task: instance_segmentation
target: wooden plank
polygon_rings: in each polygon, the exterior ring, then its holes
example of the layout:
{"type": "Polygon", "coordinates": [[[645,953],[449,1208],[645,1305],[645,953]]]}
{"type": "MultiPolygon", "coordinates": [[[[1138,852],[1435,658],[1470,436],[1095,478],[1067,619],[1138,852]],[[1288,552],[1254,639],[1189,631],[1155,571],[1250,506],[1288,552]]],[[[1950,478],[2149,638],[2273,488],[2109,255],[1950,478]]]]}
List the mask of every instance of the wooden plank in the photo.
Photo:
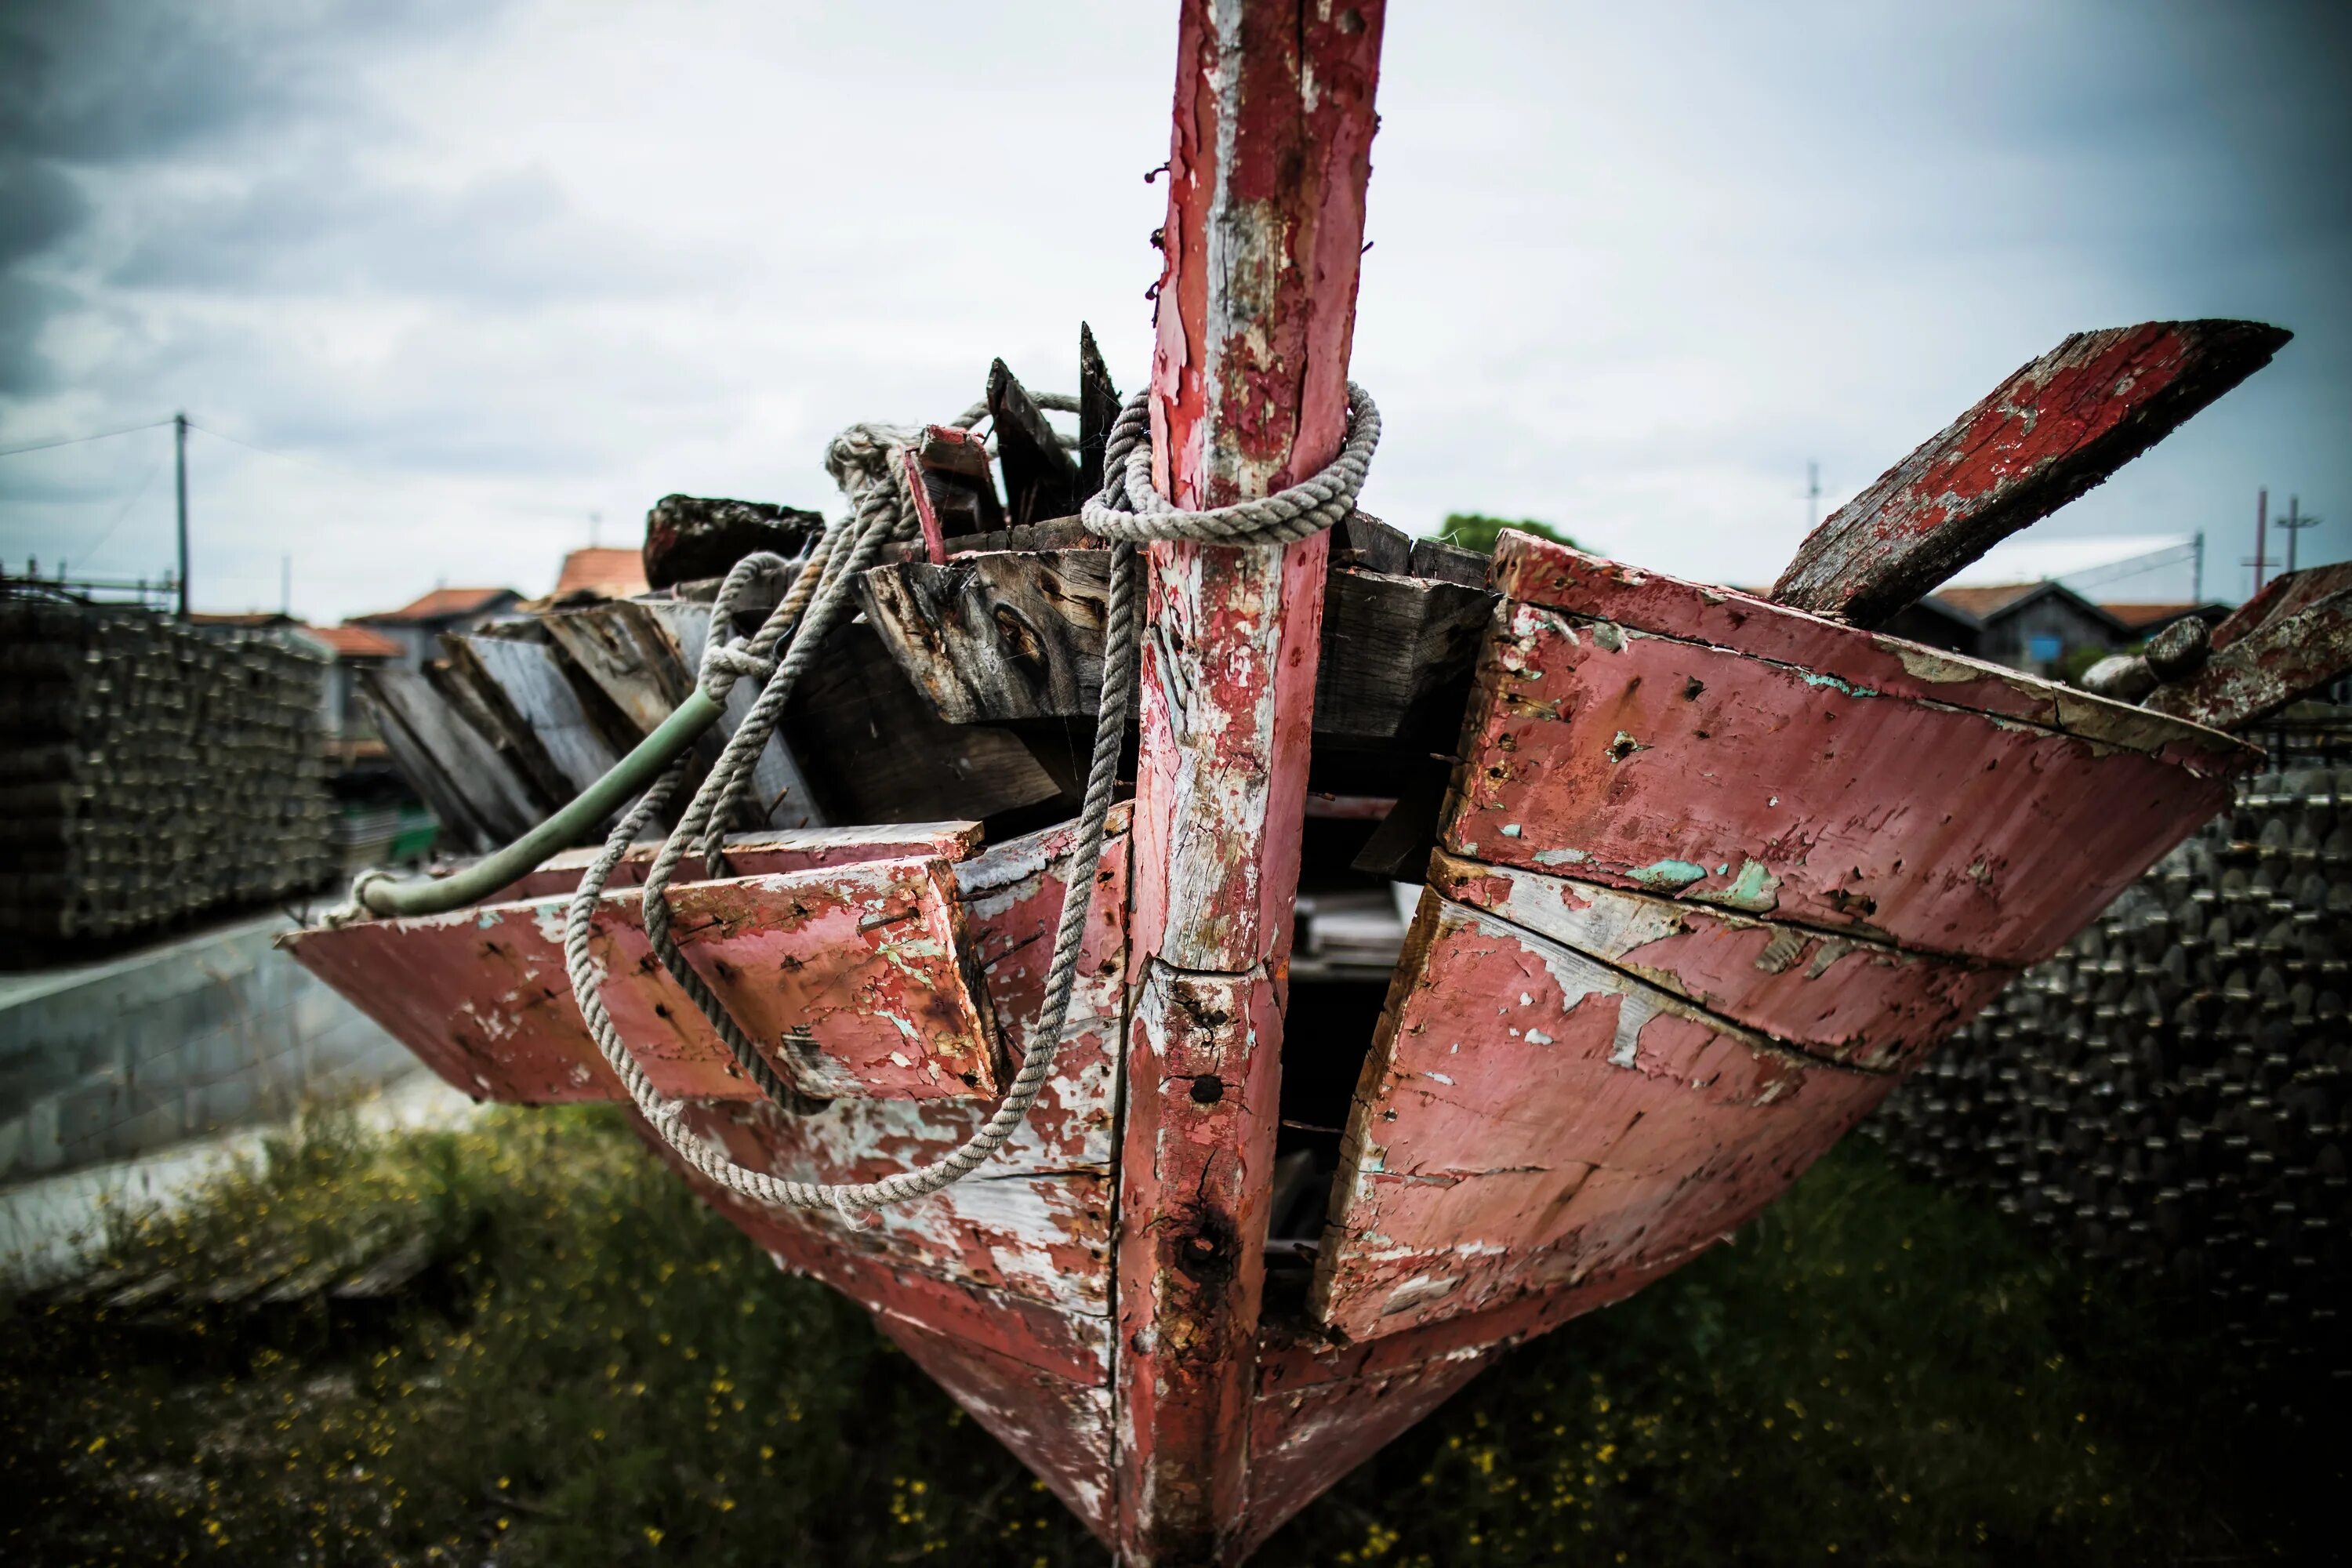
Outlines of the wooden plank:
{"type": "Polygon", "coordinates": [[[954,815],[985,820],[1055,801],[1063,793],[1016,737],[987,727],[950,725],[941,721],[897,666],[874,626],[853,620],[836,624],[787,703],[781,732],[788,737],[821,806],[831,820],[872,823],[921,822],[954,815]]]}
{"type": "Polygon", "coordinates": [[[650,734],[692,692],[694,683],[691,672],[679,663],[677,647],[656,626],[646,605],[625,599],[546,615],[541,621],[554,641],[641,735],[650,734]]]}
{"type": "Polygon", "coordinates": [[[1995,543],[2084,493],[2266,363],[2292,334],[2260,322],[2187,320],[2078,333],[2020,370],[1815,529],[1774,586],[1773,599],[1866,626],[1880,625],[1979,557],[1995,543]]]}
{"type": "Polygon", "coordinates": [[[464,802],[467,814],[491,843],[502,843],[520,837],[541,820],[541,809],[499,752],[457,713],[425,679],[411,671],[389,667],[362,673],[362,687],[382,712],[389,712],[421,751],[434,759],[439,775],[464,802]]]}
{"type": "Polygon", "coordinates": [[[1571,1285],[1601,1272],[1647,1269],[1692,1257],[1769,1203],[1892,1088],[1895,1078],[1811,1061],[1545,938],[1425,892],[1352,1107],[1309,1308],[1333,1331],[1360,1341],[1571,1285]]]}
{"type": "Polygon", "coordinates": [[[917,685],[940,720],[951,724],[1046,719],[1089,720],[1099,710],[1102,657],[1107,624],[1109,552],[1099,549],[958,555],[940,564],[912,561],[869,569],[858,583],[865,612],[903,672],[917,685]]]}
{"type": "MultiPolygon", "coordinates": [[[[741,877],[775,874],[884,859],[930,857],[959,863],[980,849],[983,831],[977,822],[944,822],[892,826],[747,830],[725,836],[722,876],[741,877]]],[[[585,870],[604,851],[601,845],[562,851],[483,902],[500,903],[542,899],[573,892],[585,870]]],[[[614,889],[641,885],[662,845],[656,839],[635,843],[613,869],[607,886],[614,889]]],[[[696,875],[702,864],[698,856],[682,864],[683,881],[709,879],[696,875]]]]}
{"type": "MultiPolygon", "coordinates": [[[[997,1092],[1000,1064],[994,1030],[962,972],[963,928],[952,873],[942,860],[925,857],[688,884],[671,889],[679,948],[787,1082],[812,1098],[983,1099],[997,1092]]],[[[562,942],[568,895],[407,919],[361,922],[294,933],[285,943],[295,957],[386,1028],[455,1087],[475,1096],[530,1104],[621,1098],[623,1093],[583,1024],[567,985],[562,942]]],[[[648,1079],[666,1095],[740,1100],[756,1095],[705,1019],[653,956],[640,922],[641,889],[618,889],[601,901],[590,946],[604,976],[598,991],[648,1079]]]]}
{"type": "Polygon", "coordinates": [[[1006,512],[1014,527],[1074,515],[1079,507],[1078,466],[1038,406],[1002,359],[992,361],[986,386],[986,403],[993,420],[997,462],[1003,475],[1006,512]]]}
{"type": "Polygon", "coordinates": [[[2352,563],[2340,563],[2277,578],[2214,631],[2215,650],[2202,668],[2183,680],[2160,687],[2145,701],[2149,710],[2225,731],[2243,726],[2341,678],[2352,666],[2352,563]]]}
{"type": "MultiPolygon", "coordinates": [[[[860,582],[864,608],[899,667],[946,722],[1088,721],[1098,709],[1108,560],[1099,549],[954,554],[942,565],[913,560],[872,568],[860,582]]],[[[1447,582],[1340,567],[1326,576],[1313,729],[1317,748],[1415,759],[1454,743],[1495,594],[1447,582]]],[[[1367,774],[1347,782],[1369,789],[1385,779],[1367,774]]]]}
{"type": "Polygon", "coordinates": [[[1926,1054],[2004,990],[2019,970],[1904,951],[1887,943],[1748,917],[1734,911],[1440,853],[1431,855],[1426,881],[1449,900],[1505,919],[1809,1055],[1868,1068],[1895,1068],[1926,1054]]]}
{"type": "MultiPolygon", "coordinates": [[[[823,827],[832,821],[812,788],[799,757],[781,723],[759,753],[750,783],[761,814],[753,817],[777,828],[823,827]]],[[[698,671],[708,640],[709,610],[707,606],[682,601],[642,601],[652,624],[667,638],[678,668],[689,672],[698,671]]],[[[718,730],[730,738],[757,703],[760,687],[751,679],[739,679],[730,689],[718,730]]]]}
{"type": "MultiPolygon", "coordinates": [[[[387,699],[378,685],[383,671],[358,671],[358,691],[377,734],[382,737],[400,774],[419,795],[448,834],[448,847],[487,852],[500,842],[495,829],[486,822],[427,744],[409,730],[398,701],[387,699]]],[[[421,680],[405,670],[390,671],[394,679],[415,679],[425,699],[439,700],[421,680]]]]}
{"type": "Polygon", "coordinates": [[[1450,749],[1456,738],[1480,644],[1498,599],[1486,589],[1423,577],[1393,575],[1360,568],[1336,568],[1328,575],[1324,601],[1322,648],[1314,709],[1318,744],[1352,744],[1382,751],[1398,745],[1417,754],[1450,749]]]}
{"type": "Polygon", "coordinates": [[[1078,385],[1080,431],[1076,490],[1082,500],[1101,492],[1104,481],[1103,460],[1109,431],[1120,410],[1121,399],[1087,324],[1080,323],[1078,385]]]}
{"type": "Polygon", "coordinates": [[[2162,853],[2230,799],[2228,758],[2199,750],[2194,766],[1853,684],[1834,675],[1526,605],[1507,605],[1483,660],[1442,846],[1451,853],[1891,942],[1906,948],[2014,965],[2046,958],[2162,853]]]}
{"type": "Polygon", "coordinates": [[[568,799],[593,784],[618,761],[618,755],[604,741],[571,685],[559,653],[550,645],[518,638],[457,635],[441,639],[453,657],[467,665],[478,689],[493,699],[492,706],[530,738],[530,752],[550,770],[560,798],[568,799]]]}
{"type": "MultiPolygon", "coordinates": [[[[1118,1549],[1132,1567],[1227,1561],[1236,1551],[1245,1495],[1265,1217],[1278,1097],[1280,1006],[1298,862],[1328,535],[1275,550],[1159,542],[1148,550],[1147,614],[1161,634],[1145,641],[1136,840],[1137,1004],[1129,1035],[1117,1300],[1118,1549]],[[1160,646],[1183,663],[1184,711],[1171,710],[1160,646]]],[[[1179,507],[1210,507],[1276,489],[1321,469],[1340,449],[1383,6],[1373,3],[1337,9],[1294,0],[1188,1],[1181,7],[1174,132],[1151,393],[1157,484],[1179,507]]]]}

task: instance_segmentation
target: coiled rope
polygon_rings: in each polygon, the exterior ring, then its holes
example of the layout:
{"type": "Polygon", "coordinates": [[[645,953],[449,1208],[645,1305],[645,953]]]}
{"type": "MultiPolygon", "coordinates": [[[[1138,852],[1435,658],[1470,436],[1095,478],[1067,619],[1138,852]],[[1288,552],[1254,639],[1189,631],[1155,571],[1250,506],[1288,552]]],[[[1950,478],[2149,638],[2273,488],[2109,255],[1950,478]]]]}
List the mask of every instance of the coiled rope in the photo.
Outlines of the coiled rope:
{"type": "MultiPolygon", "coordinates": [[[[933,1194],[961,1180],[997,1152],[1021,1127],[1052,1072],[1065,1030],[1124,737],[1137,650],[1136,543],[1152,539],[1194,539],[1230,544],[1278,545],[1328,527],[1350,511],[1381,430],[1376,405],[1351,383],[1349,434],[1339,459],[1314,479],[1271,496],[1198,513],[1179,510],[1152,487],[1147,393],[1129,399],[1106,442],[1104,490],[1084,504],[1087,530],[1113,542],[1098,721],[1041,1013],[1011,1086],[986,1121],[943,1158],[868,1184],[821,1184],[785,1179],[738,1163],[684,1121],[685,1105],[656,1091],[620,1036],[598,994],[603,973],[589,948],[594,911],[614,868],[684,775],[681,758],[618,820],[568,907],[564,947],[571,988],[593,1037],[640,1113],[683,1162],[713,1183],[765,1205],[835,1210],[854,1225],[866,1210],[933,1194]]],[[[714,866],[731,811],[795,684],[841,614],[856,580],[891,540],[913,537],[918,519],[907,487],[903,452],[919,433],[902,427],[860,424],[831,443],[825,463],[853,505],[850,518],[830,526],[806,559],[793,563],[767,553],[740,562],[725,578],[714,605],[698,683],[714,702],[723,702],[737,679],[759,679],[763,689],[658,852],[644,886],[643,921],[652,949],[761,1091],[789,1110],[801,1102],[677,948],[666,891],[677,865],[697,837],[714,866]],[[775,608],[749,640],[737,637],[732,619],[739,602],[762,576],[792,574],[775,608]]],[[[1045,407],[1066,406],[1070,399],[1038,398],[1045,407]]]]}

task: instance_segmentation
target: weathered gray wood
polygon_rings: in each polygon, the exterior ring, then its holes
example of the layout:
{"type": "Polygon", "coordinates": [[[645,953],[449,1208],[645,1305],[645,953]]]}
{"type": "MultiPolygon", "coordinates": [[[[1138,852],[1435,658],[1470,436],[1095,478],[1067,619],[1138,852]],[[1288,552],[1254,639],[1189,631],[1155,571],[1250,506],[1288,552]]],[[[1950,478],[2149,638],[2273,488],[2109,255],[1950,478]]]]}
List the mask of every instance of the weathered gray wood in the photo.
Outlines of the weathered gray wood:
{"type": "Polygon", "coordinates": [[[1450,749],[1458,734],[1463,705],[1496,596],[1486,589],[1449,581],[1343,568],[1329,573],[1324,599],[1322,658],[1317,689],[1315,732],[1319,742],[1346,738],[1381,745],[1403,740],[1427,749],[1450,749]]]}
{"type": "Polygon", "coordinates": [[[454,803],[462,802],[459,816],[476,826],[478,838],[497,845],[519,837],[540,820],[543,812],[505,755],[459,714],[435,686],[413,671],[389,668],[362,673],[362,689],[378,715],[394,720],[433,766],[410,776],[423,794],[430,778],[444,780],[454,803]]]}
{"type": "Polygon", "coordinates": [[[859,584],[866,614],[903,671],[947,723],[1091,717],[1098,709],[1110,553],[1101,549],[957,555],[943,564],[910,562],[869,570],[859,584]]]}
{"type": "MultiPolygon", "coordinates": [[[[1092,718],[1098,707],[1108,553],[1097,550],[962,553],[940,565],[910,562],[875,567],[861,583],[866,616],[901,668],[942,720],[956,724],[1092,718]]],[[[1314,731],[1318,742],[1381,751],[1402,743],[1439,750],[1450,745],[1496,596],[1482,587],[1340,566],[1327,575],[1314,731]]]]}
{"type": "Polygon", "coordinates": [[[1081,500],[1099,493],[1104,482],[1103,462],[1108,433],[1119,412],[1121,400],[1087,324],[1081,322],[1078,383],[1080,437],[1077,458],[1076,490],[1081,500]]]}
{"type": "Polygon", "coordinates": [[[1062,799],[1062,793],[1015,735],[982,725],[952,725],[941,720],[901,670],[873,626],[856,620],[836,625],[787,704],[783,726],[820,801],[836,821],[892,825],[957,817],[984,820],[1062,799]]]}
{"type": "Polygon", "coordinates": [[[470,661],[477,684],[502,719],[511,719],[557,776],[558,787],[574,795],[600,779],[618,760],[575,692],[553,645],[521,638],[460,635],[442,638],[455,661],[470,661]]]}
{"type": "Polygon", "coordinates": [[[641,735],[650,734],[692,691],[691,675],[677,662],[674,648],[644,604],[625,599],[545,616],[542,623],[576,668],[587,676],[641,735]]]}
{"type": "MultiPolygon", "coordinates": [[[[826,826],[830,821],[816,799],[795,752],[780,727],[761,750],[751,781],[767,825],[779,827],[811,827],[826,826]]],[[[680,601],[639,601],[654,628],[667,639],[677,668],[688,671],[698,670],[708,640],[709,611],[702,605],[680,601]]],[[[730,738],[758,700],[758,686],[751,679],[739,679],[730,690],[719,728],[730,738]]]]}
{"type": "MultiPolygon", "coordinates": [[[[1330,562],[1331,566],[1354,566],[1398,575],[1433,575],[1412,571],[1413,538],[1370,514],[1355,511],[1335,526],[1330,562]]],[[[1483,580],[1483,559],[1478,569],[1483,580]]]]}
{"type": "Polygon", "coordinates": [[[1412,576],[1437,580],[1471,587],[1484,588],[1490,558],[1485,554],[1434,539],[1418,538],[1412,540],[1409,571],[1412,576]]]}
{"type": "Polygon", "coordinates": [[[2048,353],[2026,364],[1937,436],[1917,448],[1810,534],[1773,589],[1773,599],[1794,607],[1875,626],[1927,594],[2001,540],[2084,493],[2266,363],[2292,334],[2274,327],[2246,321],[2189,320],[2074,334],[2048,353]]]}
{"type": "Polygon", "coordinates": [[[992,363],[986,391],[987,405],[993,418],[997,462],[1002,472],[1008,519],[1013,526],[1074,514],[1078,503],[1078,466],[1024,387],[1000,358],[992,363]]]}

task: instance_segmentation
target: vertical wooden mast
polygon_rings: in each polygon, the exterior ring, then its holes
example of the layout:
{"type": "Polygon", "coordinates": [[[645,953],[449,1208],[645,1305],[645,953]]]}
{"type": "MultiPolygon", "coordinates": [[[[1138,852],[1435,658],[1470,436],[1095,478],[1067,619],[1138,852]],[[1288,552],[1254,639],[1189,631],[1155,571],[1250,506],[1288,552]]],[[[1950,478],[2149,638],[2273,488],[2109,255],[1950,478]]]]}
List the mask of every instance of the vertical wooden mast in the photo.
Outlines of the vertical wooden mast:
{"type": "MultiPolygon", "coordinates": [[[[1248,1432],[1279,1089],[1279,1056],[1328,542],[1320,534],[1281,550],[1162,543],[1149,551],[1147,614],[1163,634],[1145,653],[1137,830],[1134,985],[1123,1135],[1116,1374],[1118,1542],[1129,1568],[1225,1560],[1246,1500],[1248,1432]]],[[[1182,507],[1204,508],[1271,492],[1318,471],[1341,447],[1382,15],[1379,0],[1183,0],[1152,395],[1159,485],[1182,507]]]]}

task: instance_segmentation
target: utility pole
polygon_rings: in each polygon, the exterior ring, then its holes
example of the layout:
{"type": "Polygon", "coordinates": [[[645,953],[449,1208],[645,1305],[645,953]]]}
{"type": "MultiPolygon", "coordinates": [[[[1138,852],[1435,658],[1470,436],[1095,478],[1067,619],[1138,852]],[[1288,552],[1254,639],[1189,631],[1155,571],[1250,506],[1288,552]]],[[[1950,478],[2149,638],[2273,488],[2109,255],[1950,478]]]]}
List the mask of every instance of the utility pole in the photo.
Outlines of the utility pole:
{"type": "Polygon", "coordinates": [[[1819,477],[1818,460],[1808,460],[1808,509],[1805,527],[1808,537],[1820,521],[1819,500],[1822,493],[1819,477]]]}
{"type": "Polygon", "coordinates": [[[2301,531],[2317,524],[2323,520],[2316,515],[2307,515],[2300,513],[2299,496],[2291,496],[2288,514],[2281,519],[2279,526],[2287,531],[2287,550],[2286,569],[2290,574],[2296,570],[2297,541],[2301,531]]]}
{"type": "Polygon", "coordinates": [[[281,615],[290,615],[290,553],[281,554],[281,615]]]}
{"type": "Polygon", "coordinates": [[[2259,595],[2263,585],[2267,546],[2267,490],[2265,486],[2258,490],[2257,549],[2253,561],[2253,594],[2259,595]]]}
{"type": "Polygon", "coordinates": [[[183,411],[174,416],[177,509],[178,612],[181,621],[190,618],[188,507],[187,500],[186,438],[189,421],[183,411]]]}
{"type": "Polygon", "coordinates": [[[2205,534],[2200,529],[2194,533],[2192,542],[2193,574],[2192,579],[2192,603],[2200,605],[2204,602],[2202,589],[2205,552],[2205,534]]]}

